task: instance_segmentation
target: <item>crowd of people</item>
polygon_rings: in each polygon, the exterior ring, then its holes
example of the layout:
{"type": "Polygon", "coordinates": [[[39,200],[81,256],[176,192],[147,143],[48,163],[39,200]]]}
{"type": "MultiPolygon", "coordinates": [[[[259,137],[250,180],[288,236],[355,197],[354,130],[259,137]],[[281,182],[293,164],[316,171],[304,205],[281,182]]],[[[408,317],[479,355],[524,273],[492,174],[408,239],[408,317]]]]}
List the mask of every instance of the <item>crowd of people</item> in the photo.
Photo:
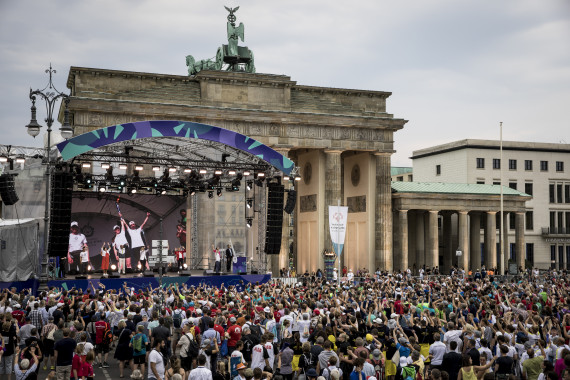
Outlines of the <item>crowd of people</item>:
{"type": "Polygon", "coordinates": [[[282,380],[515,379],[541,380],[570,379],[570,279],[564,272],[506,279],[490,276],[443,275],[420,279],[404,273],[333,282],[322,277],[304,278],[297,282],[242,283],[238,286],[192,287],[173,285],[156,289],[107,289],[103,286],[68,290],[54,288],[36,295],[29,290],[4,290],[0,297],[1,350],[0,373],[20,379],[36,379],[41,367],[57,379],[92,379],[95,369],[108,367],[110,361],[118,364],[120,376],[135,379],[225,380],[278,379],[282,380]]]}

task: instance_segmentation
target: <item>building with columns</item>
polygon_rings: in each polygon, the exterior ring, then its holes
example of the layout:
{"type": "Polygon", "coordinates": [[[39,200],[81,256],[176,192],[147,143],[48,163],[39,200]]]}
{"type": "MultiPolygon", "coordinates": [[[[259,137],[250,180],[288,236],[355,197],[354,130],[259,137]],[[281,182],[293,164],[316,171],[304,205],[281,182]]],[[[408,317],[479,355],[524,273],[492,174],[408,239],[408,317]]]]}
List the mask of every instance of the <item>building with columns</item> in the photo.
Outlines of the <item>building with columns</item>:
{"type": "MultiPolygon", "coordinates": [[[[193,76],[146,73],[78,67],[71,67],[67,83],[72,95],[69,105],[75,135],[117,124],[150,120],[171,120],[192,121],[224,128],[253,138],[293,160],[300,169],[302,180],[296,182],[297,204],[291,223],[285,217],[281,253],[270,258],[272,273],[288,265],[290,256],[289,242],[294,242],[292,251],[293,261],[298,273],[324,268],[322,251],[331,249],[328,220],[328,205],[337,205],[338,201],[349,207],[347,239],[343,255],[345,264],[357,267],[393,269],[392,222],[391,156],[394,152],[394,133],[404,127],[406,120],[395,117],[386,110],[390,92],[316,87],[299,85],[288,76],[221,71],[202,71],[193,76]]],[[[260,246],[259,235],[250,232],[244,236],[244,246],[251,250],[260,246]]],[[[199,224],[193,228],[187,227],[200,239],[218,235],[199,224]]],[[[211,257],[209,240],[197,243],[200,252],[193,252],[192,257],[211,257]]],[[[251,231],[256,230],[257,216],[251,231]]]]}
{"type": "MultiPolygon", "coordinates": [[[[505,233],[504,245],[505,256],[521,264],[524,260],[529,265],[541,268],[570,268],[570,174],[568,168],[570,164],[570,144],[559,144],[503,141],[503,160],[500,159],[500,141],[467,139],[418,150],[413,152],[413,176],[415,181],[426,182],[438,182],[451,185],[457,183],[488,186],[499,185],[502,179],[505,191],[504,229],[505,233]],[[517,207],[511,208],[507,206],[508,188],[532,196],[523,208],[517,207]]],[[[481,226],[487,226],[494,221],[489,209],[486,214],[479,212],[479,218],[486,221],[481,226]]],[[[483,228],[480,237],[482,243],[493,238],[483,228]]],[[[477,232],[470,230],[474,237],[477,232]]],[[[443,222],[445,230],[446,221],[444,217],[443,222]]],[[[470,220],[472,212],[468,212],[470,220]]]]}

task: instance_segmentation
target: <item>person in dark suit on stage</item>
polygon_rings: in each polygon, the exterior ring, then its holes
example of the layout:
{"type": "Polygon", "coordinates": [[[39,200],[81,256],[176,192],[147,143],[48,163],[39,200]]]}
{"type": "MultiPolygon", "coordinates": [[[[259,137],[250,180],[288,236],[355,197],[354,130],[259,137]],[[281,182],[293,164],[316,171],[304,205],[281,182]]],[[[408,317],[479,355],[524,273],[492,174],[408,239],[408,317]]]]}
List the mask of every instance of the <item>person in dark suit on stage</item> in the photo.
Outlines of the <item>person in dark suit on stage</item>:
{"type": "Polygon", "coordinates": [[[234,251],[232,247],[228,244],[225,252],[226,260],[226,270],[227,272],[231,272],[231,268],[233,260],[234,255],[234,251]]]}

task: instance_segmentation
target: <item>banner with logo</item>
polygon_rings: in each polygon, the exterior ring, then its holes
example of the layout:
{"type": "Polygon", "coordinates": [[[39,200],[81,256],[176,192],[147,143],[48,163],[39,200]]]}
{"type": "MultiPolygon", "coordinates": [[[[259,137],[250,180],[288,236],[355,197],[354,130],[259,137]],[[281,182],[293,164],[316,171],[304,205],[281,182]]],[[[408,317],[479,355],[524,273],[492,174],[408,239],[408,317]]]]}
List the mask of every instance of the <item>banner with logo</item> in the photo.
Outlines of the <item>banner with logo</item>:
{"type": "Polygon", "coordinates": [[[329,206],[329,227],[331,239],[335,253],[339,257],[342,252],[344,244],[346,231],[347,217],[348,211],[348,207],[338,206],[329,206]]]}

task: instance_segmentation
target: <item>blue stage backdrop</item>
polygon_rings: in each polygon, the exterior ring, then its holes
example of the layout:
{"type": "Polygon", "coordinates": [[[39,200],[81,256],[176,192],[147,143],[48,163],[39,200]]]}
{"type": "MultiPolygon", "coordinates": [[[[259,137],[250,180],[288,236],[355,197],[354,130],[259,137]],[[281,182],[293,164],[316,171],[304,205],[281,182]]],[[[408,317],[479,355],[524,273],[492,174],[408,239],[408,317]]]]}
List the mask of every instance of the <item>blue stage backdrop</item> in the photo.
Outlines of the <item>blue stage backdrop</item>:
{"type": "MultiPolygon", "coordinates": [[[[68,290],[74,287],[81,290],[91,289],[91,284],[98,290],[100,282],[108,289],[121,289],[126,282],[128,287],[133,288],[137,291],[140,289],[146,290],[147,287],[157,288],[159,285],[159,277],[138,277],[134,278],[120,278],[80,280],[73,279],[48,281],[48,286],[53,286],[63,288],[68,290]]],[[[231,285],[236,286],[241,292],[247,283],[267,283],[271,278],[271,274],[262,274],[260,275],[231,275],[219,276],[163,277],[163,286],[166,287],[172,284],[179,284],[179,286],[186,284],[189,286],[198,286],[202,284],[209,286],[220,287],[222,283],[227,287],[231,285]]],[[[34,279],[20,282],[0,282],[0,289],[10,288],[14,288],[18,291],[31,288],[33,293],[37,294],[39,281],[34,279]]]]}

